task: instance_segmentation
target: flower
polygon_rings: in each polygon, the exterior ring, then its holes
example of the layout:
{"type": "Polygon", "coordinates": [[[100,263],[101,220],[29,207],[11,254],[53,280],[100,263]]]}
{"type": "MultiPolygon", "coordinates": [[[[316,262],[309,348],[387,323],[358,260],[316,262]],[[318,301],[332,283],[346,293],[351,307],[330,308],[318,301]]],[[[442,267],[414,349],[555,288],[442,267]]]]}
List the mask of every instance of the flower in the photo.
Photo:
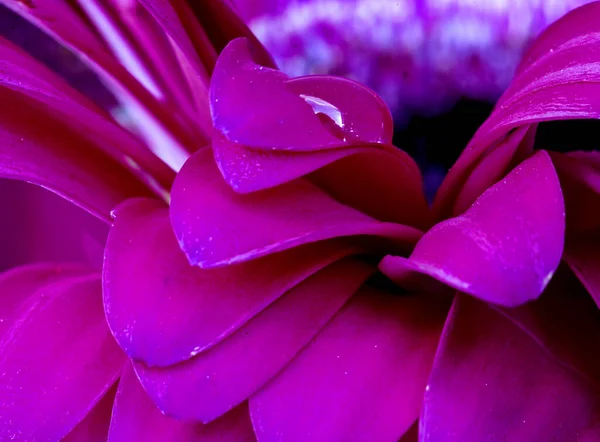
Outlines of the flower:
{"type": "Polygon", "coordinates": [[[593,281],[593,250],[575,240],[596,230],[592,222],[586,230],[571,221],[583,196],[595,197],[593,155],[534,152],[535,124],[545,119],[594,116],[593,72],[580,64],[593,54],[596,4],[570,14],[541,37],[527,55],[514,82],[446,178],[431,211],[424,199],[419,169],[408,155],[392,146],[392,116],[377,94],[353,81],[325,76],[291,78],[274,68],[269,57],[222,1],[201,3],[202,27],[192,20],[190,5],[144,0],[111,4],[81,0],[77,9],[66,3],[11,4],[89,59],[132,116],[134,134],[126,130],[10,45],[1,47],[10,67],[0,90],[12,107],[0,114],[0,125],[8,141],[0,159],[1,174],[42,184],[112,224],[106,242],[100,287],[98,274],[78,267],[38,266],[4,274],[7,327],[0,342],[0,362],[7,382],[0,394],[0,431],[8,438],[55,440],[91,436],[113,440],[396,440],[418,436],[423,440],[485,440],[497,435],[505,440],[596,439],[598,434],[597,363],[598,310],[573,273],[595,297],[593,281]],[[116,61],[95,32],[101,33],[121,62],[116,61]]]}

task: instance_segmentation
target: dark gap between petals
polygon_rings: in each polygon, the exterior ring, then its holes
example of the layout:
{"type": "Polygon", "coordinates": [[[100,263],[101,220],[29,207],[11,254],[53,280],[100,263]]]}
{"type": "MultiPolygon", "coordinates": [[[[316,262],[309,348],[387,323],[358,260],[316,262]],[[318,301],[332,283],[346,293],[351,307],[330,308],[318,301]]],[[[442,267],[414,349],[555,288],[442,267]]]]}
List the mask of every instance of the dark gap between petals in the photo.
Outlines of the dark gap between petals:
{"type": "Polygon", "coordinates": [[[595,136],[600,128],[600,122],[590,119],[583,120],[562,120],[540,123],[536,132],[536,139],[535,144],[536,148],[554,151],[564,153],[575,151],[593,151],[600,150],[599,144],[595,136]]]}
{"type": "Polygon", "coordinates": [[[453,165],[477,130],[490,114],[493,108],[493,104],[488,102],[468,99],[462,99],[449,111],[434,117],[413,116],[405,126],[395,128],[393,143],[413,157],[419,166],[423,175],[426,197],[431,201],[448,170],[453,165]]]}

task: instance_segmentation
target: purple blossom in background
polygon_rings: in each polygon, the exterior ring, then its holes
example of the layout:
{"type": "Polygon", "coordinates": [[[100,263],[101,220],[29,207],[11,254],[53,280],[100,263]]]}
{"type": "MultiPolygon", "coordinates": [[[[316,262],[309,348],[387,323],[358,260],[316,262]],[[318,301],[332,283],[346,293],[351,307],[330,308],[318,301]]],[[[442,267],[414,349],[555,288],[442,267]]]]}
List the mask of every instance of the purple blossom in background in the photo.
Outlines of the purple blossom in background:
{"type": "Polygon", "coordinates": [[[101,264],[29,264],[0,274],[0,439],[30,441],[278,441],[357,442],[600,441],[600,221],[600,155],[594,150],[556,150],[540,136],[542,126],[561,120],[599,119],[600,1],[575,10],[543,31],[525,54],[511,83],[446,175],[431,205],[426,201],[422,176],[416,161],[392,143],[400,137],[389,109],[377,93],[353,80],[329,75],[293,76],[278,69],[270,55],[225,0],[29,1],[0,0],[77,55],[114,96],[121,112],[108,111],[12,43],[0,39],[0,176],[43,186],[96,218],[104,230],[68,215],[71,225],[104,239],[101,264]]]}
{"type": "Polygon", "coordinates": [[[332,74],[346,76],[369,86],[383,97],[398,121],[407,119],[414,112],[430,116],[449,109],[461,97],[495,101],[509,84],[523,52],[540,31],[570,10],[591,0],[331,0],[233,0],[253,31],[272,54],[283,71],[294,76],[312,74],[332,74]]]}

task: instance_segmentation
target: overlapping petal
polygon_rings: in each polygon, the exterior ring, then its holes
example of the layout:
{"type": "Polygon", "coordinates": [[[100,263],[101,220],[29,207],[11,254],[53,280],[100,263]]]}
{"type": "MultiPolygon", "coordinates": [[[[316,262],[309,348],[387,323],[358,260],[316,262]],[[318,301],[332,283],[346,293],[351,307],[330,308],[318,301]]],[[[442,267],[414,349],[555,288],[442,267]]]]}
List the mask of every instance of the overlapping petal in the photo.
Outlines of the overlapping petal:
{"type": "Polygon", "coordinates": [[[247,195],[238,195],[226,184],[215,165],[211,150],[207,149],[193,154],[176,178],[172,191],[171,220],[177,238],[190,263],[204,268],[220,266],[246,261],[306,244],[337,237],[367,235],[387,238],[390,249],[403,250],[415,243],[422,233],[417,229],[397,224],[380,222],[336,201],[307,180],[296,180],[278,187],[247,195]]]}
{"type": "Polygon", "coordinates": [[[456,198],[468,175],[472,173],[481,157],[487,150],[492,148],[512,130],[520,127],[527,128],[531,125],[544,121],[571,119],[597,119],[600,115],[600,79],[597,60],[600,53],[600,39],[598,35],[597,15],[598,7],[594,2],[569,13],[564,19],[547,28],[525,57],[513,82],[498,102],[491,116],[479,129],[461,156],[449,172],[436,197],[434,208],[437,218],[443,218],[457,213],[455,206],[456,198]]]}
{"type": "MultiPolygon", "coordinates": [[[[591,385],[584,377],[561,363],[512,321],[478,300],[458,294],[450,314],[434,364],[425,399],[421,420],[421,440],[426,442],[479,441],[494,438],[501,440],[528,440],[592,441],[600,438],[600,395],[596,386],[591,385]]],[[[557,328],[552,342],[559,344],[563,335],[557,328]]],[[[543,323],[543,326],[559,327],[558,324],[543,323]]],[[[533,315],[529,319],[535,321],[537,316],[533,315]]]]}
{"type": "Polygon", "coordinates": [[[0,88],[0,101],[11,104],[0,107],[0,177],[14,178],[38,184],[51,190],[103,220],[110,220],[110,211],[121,202],[130,197],[151,195],[151,191],[130,172],[60,121],[36,107],[30,98],[8,89],[0,88]]]}
{"type": "Polygon", "coordinates": [[[186,155],[185,149],[194,150],[206,143],[206,138],[202,141],[203,135],[176,107],[160,101],[161,94],[148,73],[148,68],[143,59],[145,54],[138,52],[124,27],[111,13],[109,5],[105,2],[99,3],[95,0],[81,0],[76,3],[59,0],[51,0],[33,3],[14,0],[0,0],[7,6],[30,21],[76,53],[82,60],[102,78],[129,113],[136,129],[150,147],[174,168],[178,170],[186,155]],[[121,64],[118,57],[125,63],[121,64]]]}
{"type": "Polygon", "coordinates": [[[185,420],[193,419],[205,422],[211,421],[248,398],[280,371],[325,325],[376,269],[355,259],[346,259],[327,267],[301,283],[253,318],[221,343],[185,362],[171,367],[159,368],[150,368],[140,363],[134,365],[142,383],[152,398],[164,412],[185,420]]]}
{"type": "Polygon", "coordinates": [[[151,184],[154,180],[167,189],[172,182],[174,175],[172,171],[146,148],[143,144],[128,131],[120,127],[106,114],[47,68],[7,41],[0,38],[0,49],[2,69],[0,73],[0,87],[10,89],[32,98],[29,103],[39,109],[40,113],[45,112],[47,118],[57,119],[71,130],[94,144],[95,148],[104,151],[123,166],[127,167],[142,180],[151,184]]]}
{"type": "Polygon", "coordinates": [[[120,381],[114,406],[108,442],[148,441],[152,440],[161,441],[194,442],[250,442],[255,440],[246,405],[242,405],[218,420],[208,425],[192,422],[180,421],[164,415],[150,399],[142,388],[130,364],[127,364],[120,381]]]}
{"type": "Polygon", "coordinates": [[[87,415],[65,438],[61,439],[61,442],[105,442],[107,441],[113,406],[115,395],[117,389],[115,384],[102,398],[87,415]]]}
{"type": "Polygon", "coordinates": [[[248,148],[228,140],[223,136],[218,134],[213,137],[213,150],[216,162],[225,181],[238,193],[249,193],[274,187],[300,177],[305,176],[337,200],[379,220],[393,222],[423,228],[429,225],[429,211],[423,192],[421,174],[415,162],[404,152],[392,146],[373,144],[331,149],[307,153],[279,152],[248,148]]]}
{"type": "Polygon", "coordinates": [[[450,286],[484,300],[507,306],[514,306],[536,298],[542,293],[559,264],[563,250],[565,223],[564,203],[558,178],[548,154],[540,151],[514,169],[505,179],[489,189],[461,216],[439,223],[424,235],[409,258],[387,257],[380,266],[388,276],[400,281],[413,271],[428,275],[450,286]]]}
{"type": "MultiPolygon", "coordinates": [[[[124,360],[123,354],[115,343],[106,325],[102,308],[99,276],[70,276],[66,273],[64,278],[50,278],[32,294],[23,298],[19,306],[11,309],[4,318],[9,324],[0,338],[0,437],[7,440],[59,440],[70,432],[88,413],[110,388],[117,379],[124,360]]],[[[33,269],[33,279],[42,280],[48,269],[41,268],[37,277],[33,269]]]]}
{"type": "Polygon", "coordinates": [[[167,208],[159,200],[131,200],[115,210],[115,220],[107,241],[103,271],[104,304],[109,325],[116,339],[130,357],[150,365],[166,366],[183,361],[214,345],[236,330],[283,294],[320,269],[358,250],[348,245],[335,241],[307,246],[249,262],[217,269],[204,270],[190,265],[178,244],[171,227],[167,208]]]}
{"type": "Polygon", "coordinates": [[[284,371],[250,400],[251,415],[259,440],[306,441],[333,441],[398,440],[412,425],[419,413],[426,384],[446,310],[446,301],[424,296],[396,296],[366,287],[354,298],[284,371]]]}
{"type": "Polygon", "coordinates": [[[305,152],[316,151],[359,143],[391,143],[393,124],[389,111],[381,99],[373,92],[355,82],[341,78],[316,76],[291,79],[281,72],[261,65],[254,59],[252,49],[246,39],[238,39],[231,42],[220,55],[211,80],[210,101],[214,126],[229,140],[247,147],[274,150],[305,152]]]}

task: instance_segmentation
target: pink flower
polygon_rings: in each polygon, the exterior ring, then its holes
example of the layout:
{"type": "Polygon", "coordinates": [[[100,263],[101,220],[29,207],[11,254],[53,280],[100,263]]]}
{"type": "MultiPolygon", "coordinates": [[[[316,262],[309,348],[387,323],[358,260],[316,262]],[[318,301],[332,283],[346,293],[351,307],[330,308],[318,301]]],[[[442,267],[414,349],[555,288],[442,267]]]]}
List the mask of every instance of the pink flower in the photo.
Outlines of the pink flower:
{"type": "Polygon", "coordinates": [[[46,186],[111,224],[101,276],[76,266],[36,266],[4,274],[0,350],[4,387],[0,389],[0,434],[8,439],[137,440],[383,441],[415,438],[418,424],[420,440],[596,440],[600,431],[597,385],[598,310],[572,271],[595,298],[594,253],[587,242],[570,242],[581,233],[595,232],[597,225],[579,226],[575,214],[584,195],[594,199],[594,162],[582,160],[583,154],[559,154],[533,150],[535,125],[541,120],[595,116],[593,68],[584,64],[594,53],[596,4],[568,16],[543,35],[526,57],[514,82],[449,174],[431,211],[424,199],[420,173],[412,158],[391,145],[393,127],[390,112],[375,93],[353,81],[325,76],[290,78],[273,67],[269,56],[220,0],[194,5],[146,0],[109,3],[80,0],[77,8],[61,2],[11,4],[85,57],[114,91],[131,118],[131,133],[12,46],[2,44],[3,59],[8,65],[0,90],[9,104],[0,115],[3,139],[0,173],[46,186]],[[567,238],[566,266],[562,265],[565,230],[567,238]]]}

